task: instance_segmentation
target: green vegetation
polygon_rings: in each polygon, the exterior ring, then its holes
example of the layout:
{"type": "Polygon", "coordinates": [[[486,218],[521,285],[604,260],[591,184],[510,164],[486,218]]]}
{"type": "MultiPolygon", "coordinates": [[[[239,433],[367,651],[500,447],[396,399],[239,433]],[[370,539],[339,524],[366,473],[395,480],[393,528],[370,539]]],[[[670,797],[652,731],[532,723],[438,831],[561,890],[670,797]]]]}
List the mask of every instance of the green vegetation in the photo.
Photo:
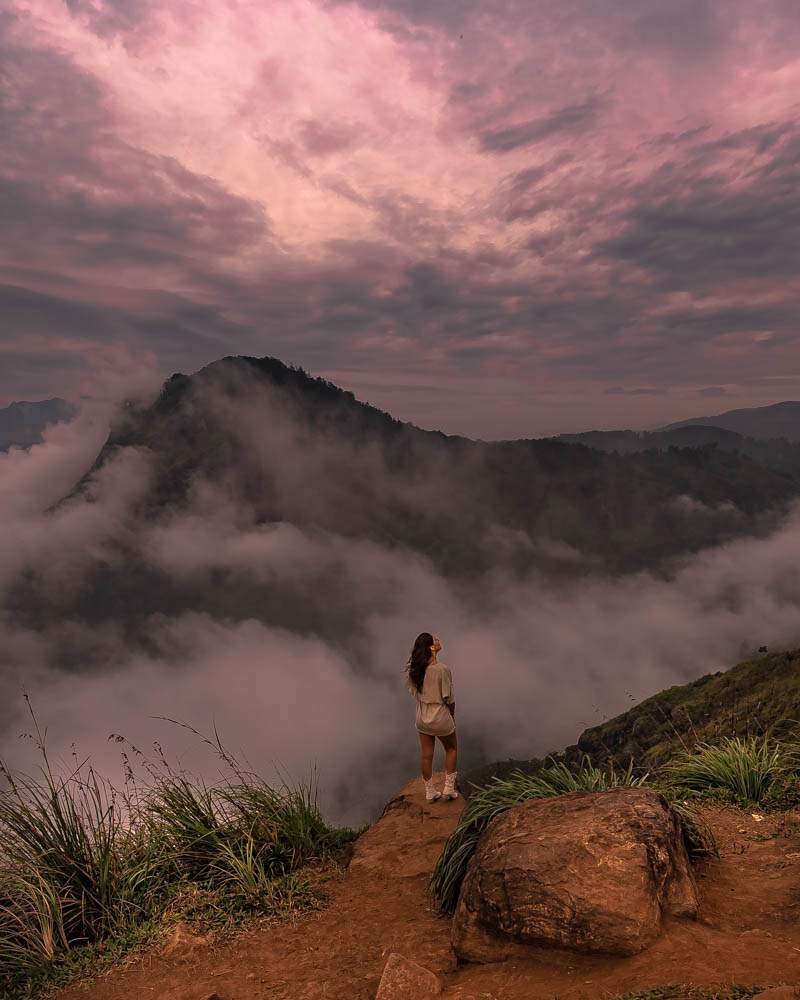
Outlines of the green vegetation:
{"type": "Polygon", "coordinates": [[[335,860],[356,832],[329,827],[318,810],[314,782],[275,789],[250,772],[244,771],[217,738],[205,741],[214,747],[224,765],[224,778],[214,787],[171,768],[162,753],[155,764],[140,757],[150,776],[146,787],[139,788],[126,753],[127,778],[121,791],[81,760],[63,775],[52,766],[39,731],[36,736],[43,762],[37,777],[20,777],[3,768],[8,788],[0,794],[0,998],[32,996],[39,987],[95,967],[100,961],[118,957],[179,918],[208,930],[231,928],[248,919],[263,919],[320,904],[320,895],[307,875],[309,863],[335,860]]]}
{"type": "Polygon", "coordinates": [[[668,782],[690,794],[705,795],[719,793],[740,805],[768,804],[777,791],[785,795],[796,783],[798,756],[795,744],[778,742],[765,737],[723,737],[717,745],[701,742],[691,749],[679,751],[661,770],[668,782]]]}
{"type": "MultiPolygon", "coordinates": [[[[692,750],[699,744],[718,745],[723,739],[763,737],[782,743],[798,740],[800,730],[800,648],[755,656],[725,671],[706,675],[684,685],[674,686],[642,701],[624,713],[583,732],[575,745],[549,757],[576,766],[586,754],[597,767],[626,768],[632,759],[637,773],[656,772],[679,753],[692,750]]],[[[536,774],[544,765],[544,759],[508,760],[483,765],[464,774],[465,787],[485,787],[494,777],[505,778],[517,771],[536,774]]],[[[773,785],[769,797],[783,798],[789,804],[798,797],[792,788],[782,788],[780,782],[773,785]]]]}
{"type": "Polygon", "coordinates": [[[581,734],[576,749],[590,755],[595,763],[625,766],[631,758],[642,768],[653,770],[681,751],[692,748],[699,743],[718,744],[722,738],[766,736],[778,741],[792,738],[798,727],[798,706],[800,702],[800,648],[755,656],[725,671],[706,675],[688,684],[669,688],[643,701],[628,711],[581,734]]]}

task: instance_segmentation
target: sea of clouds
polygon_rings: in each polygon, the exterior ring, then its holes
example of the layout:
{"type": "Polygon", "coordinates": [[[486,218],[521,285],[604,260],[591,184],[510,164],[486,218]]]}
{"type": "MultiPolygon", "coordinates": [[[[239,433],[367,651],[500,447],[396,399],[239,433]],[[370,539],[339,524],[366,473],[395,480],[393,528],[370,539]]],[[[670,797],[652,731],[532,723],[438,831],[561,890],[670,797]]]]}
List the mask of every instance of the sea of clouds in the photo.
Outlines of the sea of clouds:
{"type": "MultiPolygon", "coordinates": [[[[775,649],[800,644],[800,507],[768,538],[739,540],[685,559],[668,578],[644,573],[613,579],[596,574],[578,581],[512,578],[499,568],[467,584],[446,579],[425,554],[280,522],[258,525],[219,483],[195,481],[187,504],[143,520],[135,512],[151,481],[154,460],[144,447],[123,448],[99,469],[86,493],[54,507],[95,462],[121,395],[153,398],[159,387],[138,374],[86,399],[76,420],[49,428],[41,445],[0,455],[0,754],[12,768],[29,770],[36,765],[26,691],[55,758],[69,761],[73,744],[113,778],[119,771],[119,745],[108,737],[116,732],[146,751],[157,740],[176,761],[214,780],[219,762],[195,736],[165,719],[184,721],[209,734],[215,726],[226,745],[268,778],[305,779],[315,772],[321,804],[331,818],[354,824],[369,818],[418,768],[412,701],[403,684],[403,667],[417,632],[433,631],[443,639],[441,657],[454,674],[462,765],[507,757],[529,757],[573,743],[581,730],[668,686],[726,667],[764,643],[775,649]],[[124,575],[131,552],[177,586],[189,584],[205,595],[201,606],[155,613],[148,621],[148,643],[134,642],[121,621],[83,621],[51,614],[35,624],[16,615],[14,600],[21,579],[33,579],[56,608],[60,594],[75,593],[98,568],[124,575]],[[290,594],[291,608],[284,624],[251,608],[241,616],[213,598],[220,579],[235,581],[238,592],[290,594]],[[316,607],[330,605],[336,629],[304,627],[303,595],[316,607]],[[86,667],[64,666],[60,654],[65,645],[86,651],[86,667]]],[[[251,447],[285,470],[284,489],[308,490],[317,505],[326,501],[318,456],[303,453],[285,415],[270,411],[251,447]]]]}

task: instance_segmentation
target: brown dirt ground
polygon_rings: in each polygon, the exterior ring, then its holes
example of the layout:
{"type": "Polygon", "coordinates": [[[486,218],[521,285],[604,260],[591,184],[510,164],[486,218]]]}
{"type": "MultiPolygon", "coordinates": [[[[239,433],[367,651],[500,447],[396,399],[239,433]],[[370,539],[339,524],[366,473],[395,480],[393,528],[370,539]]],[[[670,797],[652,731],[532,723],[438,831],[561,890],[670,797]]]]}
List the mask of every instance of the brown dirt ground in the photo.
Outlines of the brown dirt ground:
{"type": "Polygon", "coordinates": [[[532,948],[530,958],[493,965],[456,965],[449,943],[450,920],[435,916],[426,892],[427,880],[443,844],[456,823],[464,801],[425,803],[421,779],[410,782],[388,805],[383,817],[359,839],[348,871],[327,877],[328,906],[323,910],[249,932],[215,947],[206,946],[182,960],[153,952],[88,984],[60,992],[58,1000],[206,1000],[213,992],[228,1000],[373,1000],[386,959],[393,950],[414,959],[443,977],[445,1000],[597,1000],[630,991],[679,982],[698,986],[800,984],[800,815],[768,814],[758,823],[749,812],[710,807],[703,810],[720,843],[721,859],[706,859],[695,866],[702,912],[698,921],[669,921],[661,938],[641,955],[625,958],[589,956],[553,949],[532,948]]]}

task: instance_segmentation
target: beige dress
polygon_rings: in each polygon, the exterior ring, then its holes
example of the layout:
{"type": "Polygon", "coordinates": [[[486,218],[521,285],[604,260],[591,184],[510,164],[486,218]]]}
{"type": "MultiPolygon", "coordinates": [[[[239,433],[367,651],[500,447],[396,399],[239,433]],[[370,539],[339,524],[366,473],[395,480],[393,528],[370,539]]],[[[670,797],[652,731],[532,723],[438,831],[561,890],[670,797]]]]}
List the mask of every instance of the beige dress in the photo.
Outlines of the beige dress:
{"type": "Polygon", "coordinates": [[[451,670],[444,664],[437,661],[427,666],[421,690],[417,691],[410,681],[406,684],[417,702],[415,723],[418,731],[432,736],[447,736],[455,731],[455,721],[447,706],[455,703],[451,670]]]}

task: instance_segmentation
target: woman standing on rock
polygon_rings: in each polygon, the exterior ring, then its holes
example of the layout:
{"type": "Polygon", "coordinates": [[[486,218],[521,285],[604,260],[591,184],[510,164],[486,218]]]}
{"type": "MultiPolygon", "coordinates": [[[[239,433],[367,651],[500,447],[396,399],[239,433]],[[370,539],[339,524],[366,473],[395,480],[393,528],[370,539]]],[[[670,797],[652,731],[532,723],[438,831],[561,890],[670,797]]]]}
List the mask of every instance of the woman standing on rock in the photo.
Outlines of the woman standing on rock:
{"type": "Polygon", "coordinates": [[[457,745],[455,721],[455,704],[451,670],[436,657],[442,646],[437,636],[424,632],[416,637],[407,666],[407,686],[416,700],[416,728],[419,735],[421,754],[421,769],[426,791],[426,801],[433,801],[439,798],[454,799],[459,795],[455,789],[457,760],[457,745]],[[437,736],[445,749],[445,780],[442,794],[433,787],[432,770],[435,742],[437,736]]]}

